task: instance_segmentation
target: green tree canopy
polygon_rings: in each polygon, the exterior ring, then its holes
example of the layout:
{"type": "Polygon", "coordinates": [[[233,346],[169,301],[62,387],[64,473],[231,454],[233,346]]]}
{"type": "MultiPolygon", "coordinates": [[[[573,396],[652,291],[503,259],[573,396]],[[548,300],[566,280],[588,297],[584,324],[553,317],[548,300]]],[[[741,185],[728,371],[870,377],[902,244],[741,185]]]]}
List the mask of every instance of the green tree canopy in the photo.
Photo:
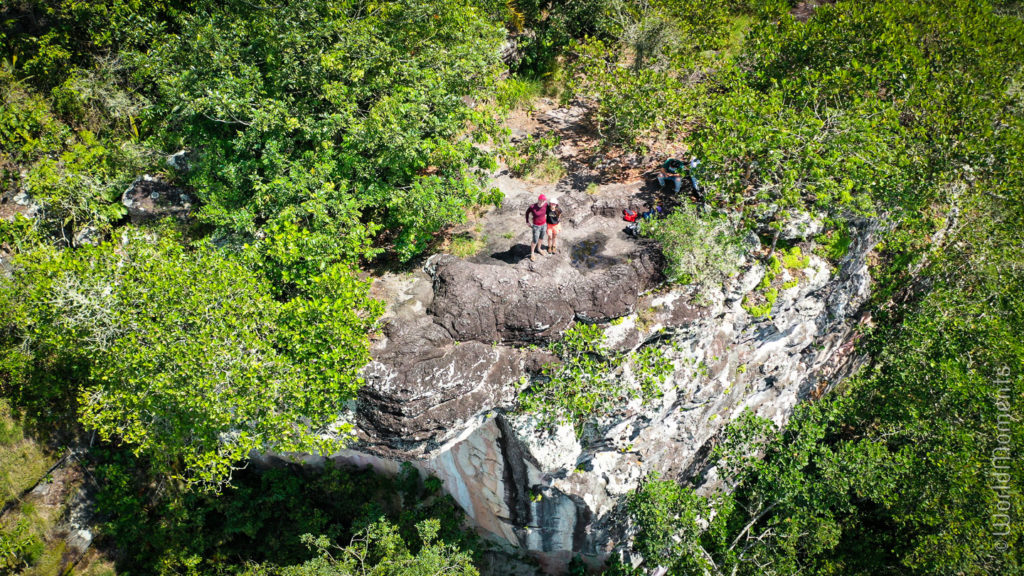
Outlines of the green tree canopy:
{"type": "Polygon", "coordinates": [[[275,301],[264,280],[245,267],[239,259],[204,242],[188,247],[172,234],[152,238],[138,232],[124,232],[120,245],[107,244],[72,252],[40,249],[15,260],[11,276],[0,279],[9,316],[8,337],[21,345],[8,349],[7,364],[22,367],[11,375],[28,395],[42,387],[39,378],[66,389],[74,383],[59,380],[80,378],[79,406],[82,422],[106,438],[122,441],[161,464],[163,470],[197,483],[219,485],[230,478],[231,469],[255,450],[328,452],[347,434],[348,426],[335,427],[360,384],[356,371],[369,360],[367,336],[379,313],[379,304],[366,297],[366,284],[341,265],[331,266],[289,301],[275,301]],[[46,366],[68,367],[57,374],[46,374],[46,366]]]}

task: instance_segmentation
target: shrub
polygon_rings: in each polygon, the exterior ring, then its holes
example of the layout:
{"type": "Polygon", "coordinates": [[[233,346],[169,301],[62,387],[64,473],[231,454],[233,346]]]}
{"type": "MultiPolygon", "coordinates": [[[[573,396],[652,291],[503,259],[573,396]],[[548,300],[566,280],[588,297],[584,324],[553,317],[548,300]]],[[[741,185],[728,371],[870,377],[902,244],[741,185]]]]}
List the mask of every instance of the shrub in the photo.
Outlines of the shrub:
{"type": "Polygon", "coordinates": [[[629,354],[624,354],[605,348],[602,328],[596,325],[578,324],[564,334],[563,339],[552,345],[552,351],[560,357],[562,363],[546,366],[542,374],[520,398],[521,411],[539,414],[542,426],[553,427],[560,423],[572,423],[578,436],[582,435],[584,426],[593,419],[613,412],[630,399],[640,398],[644,401],[661,396],[660,386],[673,370],[673,365],[659,348],[648,346],[629,354]],[[628,365],[631,376],[624,376],[628,365]]]}
{"type": "Polygon", "coordinates": [[[560,137],[554,131],[536,138],[532,135],[528,135],[525,139],[518,143],[507,147],[504,156],[510,172],[514,176],[521,177],[531,173],[550,157],[552,152],[560,143],[560,137]]]}
{"type": "Polygon", "coordinates": [[[809,266],[810,258],[809,256],[803,256],[799,246],[795,246],[783,253],[782,265],[788,269],[803,269],[809,266]]]}
{"type": "Polygon", "coordinates": [[[669,281],[684,284],[696,284],[707,290],[717,285],[736,272],[742,251],[740,237],[726,218],[698,215],[691,206],[683,206],[662,219],[643,220],[640,227],[642,235],[660,242],[666,262],[665,274],[669,281]]]}
{"type": "Polygon", "coordinates": [[[496,98],[499,105],[503,108],[509,110],[525,109],[533,111],[533,100],[540,96],[543,90],[543,84],[540,80],[523,78],[512,76],[498,83],[496,89],[496,98]]]}

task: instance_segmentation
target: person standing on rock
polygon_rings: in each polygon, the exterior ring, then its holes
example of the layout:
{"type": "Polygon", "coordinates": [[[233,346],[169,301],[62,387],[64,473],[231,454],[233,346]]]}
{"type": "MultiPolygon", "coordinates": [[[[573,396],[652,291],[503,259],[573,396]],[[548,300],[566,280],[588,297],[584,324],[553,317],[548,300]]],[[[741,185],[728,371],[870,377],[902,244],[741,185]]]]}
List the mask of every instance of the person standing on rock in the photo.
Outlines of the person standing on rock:
{"type": "Polygon", "coordinates": [[[532,240],[530,252],[530,261],[535,260],[535,254],[541,254],[541,242],[546,238],[547,216],[547,200],[545,195],[540,194],[537,202],[529,206],[526,212],[526,221],[531,226],[532,234],[532,240]]]}
{"type": "Polygon", "coordinates": [[[546,213],[548,248],[549,255],[557,253],[556,243],[557,237],[560,227],[560,219],[562,215],[562,210],[559,205],[557,198],[550,198],[548,202],[546,213]]]}

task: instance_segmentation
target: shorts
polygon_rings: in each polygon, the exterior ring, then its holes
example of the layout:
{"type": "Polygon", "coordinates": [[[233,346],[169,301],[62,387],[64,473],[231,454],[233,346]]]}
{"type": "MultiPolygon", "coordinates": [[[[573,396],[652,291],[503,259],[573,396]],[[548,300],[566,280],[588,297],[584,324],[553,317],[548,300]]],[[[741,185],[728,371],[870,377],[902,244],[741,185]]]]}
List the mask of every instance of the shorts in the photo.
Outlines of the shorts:
{"type": "Polygon", "coordinates": [[[559,224],[547,224],[547,233],[549,236],[555,234],[560,230],[559,226],[561,225],[559,224]]]}
{"type": "Polygon", "coordinates": [[[532,231],[532,242],[536,243],[542,240],[546,239],[546,224],[539,225],[531,225],[532,231]]]}

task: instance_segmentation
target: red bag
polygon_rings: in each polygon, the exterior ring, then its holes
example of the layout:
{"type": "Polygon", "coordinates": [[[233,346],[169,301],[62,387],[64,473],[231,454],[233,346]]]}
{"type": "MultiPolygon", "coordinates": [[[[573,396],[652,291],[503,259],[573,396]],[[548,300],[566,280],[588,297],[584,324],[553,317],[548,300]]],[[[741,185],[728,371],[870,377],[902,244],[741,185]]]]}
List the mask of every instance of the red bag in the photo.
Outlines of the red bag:
{"type": "Polygon", "coordinates": [[[625,221],[630,222],[635,222],[638,216],[637,212],[627,209],[623,209],[623,217],[625,221]]]}

